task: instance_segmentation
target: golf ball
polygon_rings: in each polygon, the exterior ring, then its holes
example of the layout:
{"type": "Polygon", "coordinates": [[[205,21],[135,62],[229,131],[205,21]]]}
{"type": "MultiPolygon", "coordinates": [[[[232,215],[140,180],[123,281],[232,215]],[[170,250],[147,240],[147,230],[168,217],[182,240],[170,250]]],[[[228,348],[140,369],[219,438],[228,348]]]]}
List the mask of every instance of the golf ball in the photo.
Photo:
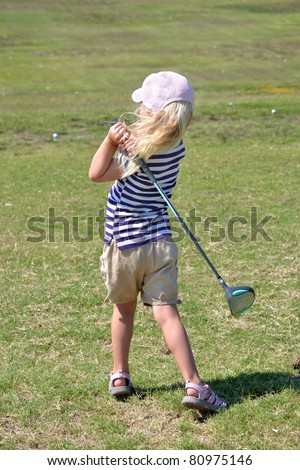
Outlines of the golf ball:
{"type": "Polygon", "coordinates": [[[57,139],[58,137],[58,133],[54,132],[53,135],[53,139],[57,139]]]}
{"type": "Polygon", "coordinates": [[[272,109],[272,114],[275,114],[276,113],[276,109],[272,109]]]}

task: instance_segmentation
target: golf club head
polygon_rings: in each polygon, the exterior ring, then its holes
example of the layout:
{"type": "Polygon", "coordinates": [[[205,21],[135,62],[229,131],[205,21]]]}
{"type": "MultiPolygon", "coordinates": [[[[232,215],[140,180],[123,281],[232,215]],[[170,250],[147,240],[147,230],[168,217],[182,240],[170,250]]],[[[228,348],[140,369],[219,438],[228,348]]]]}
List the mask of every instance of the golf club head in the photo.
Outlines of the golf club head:
{"type": "Polygon", "coordinates": [[[229,307],[232,315],[236,315],[241,314],[251,307],[254,301],[255,297],[255,292],[251,287],[247,286],[242,286],[230,287],[226,285],[224,287],[226,294],[228,302],[229,307]]]}

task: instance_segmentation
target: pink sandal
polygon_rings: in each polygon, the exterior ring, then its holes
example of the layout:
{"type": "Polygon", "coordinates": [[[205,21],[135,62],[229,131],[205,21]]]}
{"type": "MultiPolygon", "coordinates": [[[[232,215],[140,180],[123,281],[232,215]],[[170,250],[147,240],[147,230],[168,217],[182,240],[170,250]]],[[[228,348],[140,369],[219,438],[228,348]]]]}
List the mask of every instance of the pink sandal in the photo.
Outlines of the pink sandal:
{"type": "Polygon", "coordinates": [[[110,375],[109,389],[109,393],[113,396],[114,396],[118,397],[131,395],[133,391],[133,386],[130,379],[130,375],[128,372],[120,371],[116,373],[111,372],[110,375]],[[117,379],[125,379],[125,385],[121,386],[114,386],[114,381],[117,379]]]}
{"type": "Polygon", "coordinates": [[[227,408],[228,404],[224,399],[218,397],[211,389],[208,384],[201,385],[197,384],[187,381],[185,385],[185,389],[190,388],[194,390],[198,393],[198,397],[190,396],[185,396],[182,401],[182,403],[185,407],[196,409],[202,412],[215,411],[222,409],[227,408]]]}

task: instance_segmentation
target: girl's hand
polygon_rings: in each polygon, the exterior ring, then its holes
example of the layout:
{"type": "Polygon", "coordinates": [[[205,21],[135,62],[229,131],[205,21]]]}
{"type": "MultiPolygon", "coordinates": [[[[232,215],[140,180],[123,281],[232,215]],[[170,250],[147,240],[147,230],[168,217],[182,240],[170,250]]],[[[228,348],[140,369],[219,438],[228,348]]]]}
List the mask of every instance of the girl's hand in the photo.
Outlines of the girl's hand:
{"type": "Polygon", "coordinates": [[[135,135],[131,134],[126,138],[125,138],[123,147],[126,151],[129,157],[135,157],[136,155],[135,147],[136,141],[135,135]]]}
{"type": "Polygon", "coordinates": [[[117,123],[111,127],[107,135],[109,140],[112,145],[117,147],[121,145],[124,147],[125,142],[129,139],[130,135],[126,127],[123,123],[119,122],[117,123]]]}

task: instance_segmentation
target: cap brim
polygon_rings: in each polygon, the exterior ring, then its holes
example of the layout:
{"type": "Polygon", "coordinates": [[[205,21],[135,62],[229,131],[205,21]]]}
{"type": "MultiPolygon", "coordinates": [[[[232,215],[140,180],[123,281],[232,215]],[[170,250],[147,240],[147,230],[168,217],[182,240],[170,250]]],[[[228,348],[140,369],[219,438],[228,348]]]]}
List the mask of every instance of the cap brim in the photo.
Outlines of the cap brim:
{"type": "Polygon", "coordinates": [[[136,90],[132,93],[132,99],[135,103],[139,103],[143,101],[142,96],[142,89],[140,88],[136,90]]]}

